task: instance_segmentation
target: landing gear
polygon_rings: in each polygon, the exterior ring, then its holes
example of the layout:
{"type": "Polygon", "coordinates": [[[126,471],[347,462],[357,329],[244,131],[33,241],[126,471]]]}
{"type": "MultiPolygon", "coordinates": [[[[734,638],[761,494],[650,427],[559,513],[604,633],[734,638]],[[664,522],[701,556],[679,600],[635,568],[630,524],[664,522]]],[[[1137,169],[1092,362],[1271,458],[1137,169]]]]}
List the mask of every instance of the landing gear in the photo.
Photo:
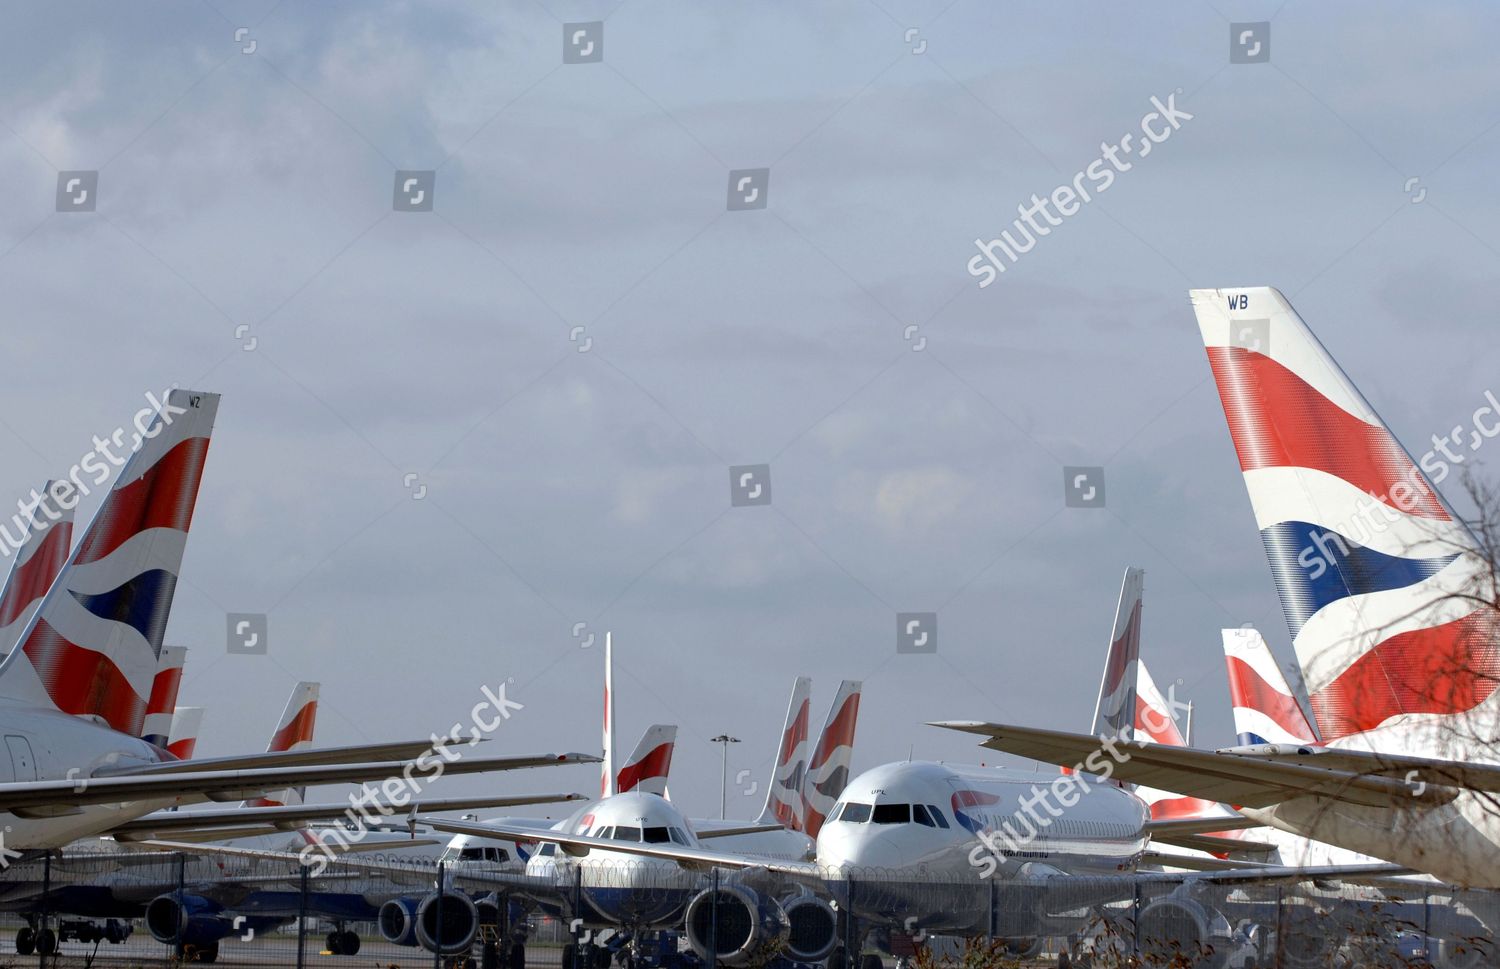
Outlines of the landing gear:
{"type": "Polygon", "coordinates": [[[326,948],[329,953],[335,955],[355,955],[359,952],[361,945],[361,940],[357,933],[350,930],[343,930],[335,928],[326,938],[326,948]]]}
{"type": "Polygon", "coordinates": [[[510,944],[505,957],[504,969],[526,969],[526,948],[524,942],[517,941],[510,944]]]}
{"type": "Polygon", "coordinates": [[[15,939],[15,944],[17,953],[24,956],[33,954],[35,950],[35,930],[28,925],[18,930],[15,939]]]}
{"type": "Polygon", "coordinates": [[[53,955],[57,949],[57,939],[53,930],[49,928],[43,928],[36,933],[35,943],[37,953],[43,956],[53,955]]]}

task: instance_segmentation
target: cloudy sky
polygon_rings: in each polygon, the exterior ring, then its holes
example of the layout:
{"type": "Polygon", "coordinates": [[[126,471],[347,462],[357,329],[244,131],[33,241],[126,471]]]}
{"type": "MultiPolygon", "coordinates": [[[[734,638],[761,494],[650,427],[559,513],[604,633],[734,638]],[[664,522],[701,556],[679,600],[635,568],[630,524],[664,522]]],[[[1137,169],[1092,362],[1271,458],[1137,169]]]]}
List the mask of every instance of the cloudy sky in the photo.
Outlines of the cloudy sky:
{"type": "MultiPolygon", "coordinates": [[[[1254,622],[1286,663],[1291,649],[1188,301],[1189,286],[1279,286],[1413,451],[1469,415],[1500,382],[1493,310],[1500,246],[1494,176],[1500,143],[1499,11],[1481,4],[1204,3],[1058,6],[969,0],[680,4],[494,1],[472,4],[230,2],[8,6],[0,47],[0,294],[8,352],[0,397],[0,495],[23,496],[171,383],[224,394],[167,639],[191,649],[181,702],[208,706],[201,753],[258,750],[297,679],[323,682],[320,738],[329,743],[424,736],[464,716],[487,682],[525,704],[492,749],[597,751],[602,631],[614,630],[622,744],[657,720],[681,725],[672,791],[692,813],[717,810],[720,731],[733,733],[730,814],[756,812],[792,677],[812,675],[819,722],[840,677],[866,681],[856,769],[907,756],[974,761],[972,738],[921,726],[924,720],[967,717],[1086,729],[1123,568],[1147,568],[1144,654],[1159,683],[1197,701],[1200,741],[1231,739],[1218,629],[1254,622]],[[964,266],[1031,198],[1068,183],[1168,95],[1193,118],[984,289],[964,266]],[[1105,508],[1065,508],[1063,466],[1103,466],[1105,508]],[[267,655],[228,654],[228,612],[268,614],[267,655]],[[937,612],[936,654],[897,653],[897,612],[937,612]],[[732,506],[730,466],[769,464],[771,504],[732,506]],[[95,212],[57,212],[59,172],[97,171],[95,212]],[[397,211],[398,171],[432,172],[428,211],[397,211]],[[1237,23],[1263,24],[1269,62],[1230,63],[1237,23]],[[730,171],[769,168],[751,209],[729,210],[730,171]]],[[[490,781],[506,790],[591,790],[597,773],[584,768],[490,781]]]]}

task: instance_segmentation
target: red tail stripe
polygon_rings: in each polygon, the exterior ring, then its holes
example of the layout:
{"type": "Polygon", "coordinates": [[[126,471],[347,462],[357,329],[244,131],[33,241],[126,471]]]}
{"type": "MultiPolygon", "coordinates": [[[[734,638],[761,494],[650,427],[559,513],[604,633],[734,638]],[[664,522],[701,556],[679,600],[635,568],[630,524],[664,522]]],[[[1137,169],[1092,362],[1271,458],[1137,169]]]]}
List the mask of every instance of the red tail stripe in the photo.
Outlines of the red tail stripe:
{"type": "Polygon", "coordinates": [[[317,700],[311,700],[304,705],[285,726],[281,727],[274,735],[268,749],[270,751],[286,751],[291,749],[293,745],[299,742],[309,742],[313,739],[317,708],[317,700]]]}
{"type": "Polygon", "coordinates": [[[809,726],[809,701],[804,700],[797,713],[789,729],[785,732],[778,761],[778,767],[783,766],[789,763],[796,748],[807,739],[809,726]]]}
{"type": "Polygon", "coordinates": [[[1391,506],[1419,516],[1448,521],[1450,517],[1395,439],[1383,428],[1372,426],[1343,410],[1276,360],[1239,347],[1208,347],[1208,354],[1242,470],[1276,467],[1303,467],[1322,471],[1339,478],[1391,506]],[[1390,497],[1398,481],[1412,492],[1405,507],[1390,497]]]}
{"type": "Polygon", "coordinates": [[[1113,695],[1119,687],[1131,665],[1139,658],[1139,636],[1142,602],[1136,601],[1133,606],[1125,628],[1120,637],[1112,643],[1107,660],[1104,692],[1106,696],[1113,695]]]}
{"type": "Polygon", "coordinates": [[[18,618],[28,605],[43,597],[66,562],[71,542],[72,526],[71,522],[59,522],[49,526],[30,558],[12,573],[4,602],[0,602],[0,626],[8,626],[18,618]]]}
{"type": "Polygon", "coordinates": [[[1477,612],[1444,625],[1400,633],[1383,641],[1355,660],[1338,678],[1311,697],[1314,714],[1325,742],[1372,728],[1398,714],[1456,714],[1470,710],[1493,694],[1500,683],[1500,629],[1494,616],[1486,607],[1477,612]]]}
{"type": "Polygon", "coordinates": [[[43,620],[36,623],[23,648],[55,705],[64,712],[75,714],[95,714],[102,717],[112,728],[134,736],[140,736],[147,701],[137,693],[117,666],[103,654],[68,641],[43,620]]]}
{"type": "Polygon", "coordinates": [[[810,764],[810,770],[815,771],[827,762],[838,748],[853,745],[861,693],[854,693],[849,696],[837,714],[825,729],[810,764]]]}
{"type": "Polygon", "coordinates": [[[179,442],[138,479],[111,492],[78,551],[76,563],[85,564],[102,559],[136,534],[148,529],[161,527],[188,531],[209,443],[207,437],[195,437],[179,442]]]}
{"type": "Polygon", "coordinates": [[[1157,710],[1138,695],[1135,716],[1135,729],[1147,735],[1153,742],[1164,745],[1182,747],[1187,745],[1174,720],[1164,711],[1157,710]]]}
{"type": "Polygon", "coordinates": [[[667,777],[669,770],[674,744],[668,743],[658,745],[638,761],[627,765],[618,772],[617,787],[620,794],[634,789],[644,779],[656,777],[667,777]]]}
{"type": "Polygon", "coordinates": [[[1293,698],[1271,686],[1247,663],[1235,656],[1226,656],[1232,706],[1256,710],[1264,714],[1289,733],[1301,739],[1313,740],[1312,731],[1301,708],[1293,698]]]}
{"type": "Polygon", "coordinates": [[[191,759],[197,743],[197,737],[189,737],[170,742],[166,750],[180,760],[186,760],[191,759]]]}
{"type": "Polygon", "coordinates": [[[171,669],[161,670],[155,676],[146,709],[146,715],[171,713],[175,708],[183,671],[182,667],[176,667],[171,669]]]}

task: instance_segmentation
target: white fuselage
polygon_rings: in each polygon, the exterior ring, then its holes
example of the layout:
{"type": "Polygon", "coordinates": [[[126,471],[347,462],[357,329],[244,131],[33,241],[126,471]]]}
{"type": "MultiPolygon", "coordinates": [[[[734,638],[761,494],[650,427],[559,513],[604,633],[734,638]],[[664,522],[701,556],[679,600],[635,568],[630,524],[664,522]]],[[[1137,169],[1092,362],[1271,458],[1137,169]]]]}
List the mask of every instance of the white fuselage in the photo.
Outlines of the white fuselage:
{"type": "MultiPolygon", "coordinates": [[[[158,747],[78,716],[0,698],[0,732],[5,748],[0,754],[0,783],[73,780],[81,787],[100,769],[149,765],[175,759],[158,747]]],[[[178,802],[177,798],[66,807],[45,817],[40,810],[31,818],[0,811],[0,829],[5,830],[4,847],[9,850],[56,848],[83,837],[98,834],[117,824],[178,802]]]]}

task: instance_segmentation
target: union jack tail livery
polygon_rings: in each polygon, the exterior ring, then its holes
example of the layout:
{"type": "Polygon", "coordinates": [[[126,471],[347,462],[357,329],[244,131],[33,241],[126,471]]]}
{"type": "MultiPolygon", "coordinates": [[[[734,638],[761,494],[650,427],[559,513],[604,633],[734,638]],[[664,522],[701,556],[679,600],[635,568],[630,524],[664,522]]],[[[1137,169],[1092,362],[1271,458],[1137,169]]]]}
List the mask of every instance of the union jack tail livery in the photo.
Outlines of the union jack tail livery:
{"type": "Polygon", "coordinates": [[[804,784],[807,773],[809,750],[810,702],[811,679],[807,677],[796,677],[793,687],[765,805],[757,823],[780,823],[789,830],[804,831],[804,784]]]}
{"type": "Polygon", "coordinates": [[[1307,720],[1284,675],[1261,634],[1252,628],[1222,629],[1235,727],[1240,745],[1284,744],[1302,746],[1318,744],[1318,736],[1307,720]]]}
{"type": "MultiPolygon", "coordinates": [[[[63,498],[70,503],[65,509],[55,497],[46,498],[35,507],[23,537],[13,557],[4,587],[0,592],[0,651],[8,652],[13,650],[22,632],[66,561],[72,540],[76,499],[68,482],[47,481],[40,494],[48,497],[56,489],[69,489],[63,498]]],[[[9,541],[8,531],[0,524],[0,533],[9,541]]]]}
{"type": "Polygon", "coordinates": [[[822,732],[810,758],[803,791],[804,817],[804,833],[815,840],[828,813],[834,806],[848,782],[862,687],[862,682],[844,680],[841,684],[822,732]]]}
{"type": "Polygon", "coordinates": [[[1446,757],[1434,746],[1439,736],[1493,737],[1490,728],[1459,724],[1472,718],[1494,719],[1493,695],[1500,682],[1500,655],[1494,611],[1470,597],[1489,574],[1472,536],[1445,503],[1424,471],[1441,480],[1464,455],[1452,455],[1445,437],[1418,462],[1414,461],[1280,293],[1263,288],[1191,291],[1192,301],[1322,739],[1330,744],[1354,737],[1347,745],[1446,757]]]}
{"type": "Polygon", "coordinates": [[[1137,664],[1140,648],[1144,578],[1144,569],[1132,567],[1125,571],[1095,712],[1092,730],[1093,735],[1129,739],[1135,722],[1137,703],[1137,664]]]}
{"type": "Polygon", "coordinates": [[[167,749],[173,756],[180,760],[190,760],[194,754],[203,718],[204,707],[177,707],[173,713],[167,749]]]}
{"type": "MultiPolygon", "coordinates": [[[[303,681],[296,684],[267,747],[267,752],[279,752],[301,750],[312,746],[316,720],[320,683],[303,681]]],[[[246,807],[271,807],[303,804],[305,788],[289,788],[244,802],[246,807]]]]}
{"type": "Polygon", "coordinates": [[[656,724],[647,729],[628,760],[619,770],[617,776],[617,794],[635,790],[665,797],[667,793],[668,778],[677,730],[677,726],[656,724]]]}
{"type": "Polygon", "coordinates": [[[186,648],[175,646],[163,646],[158,661],[158,666],[147,705],[143,729],[142,739],[160,747],[167,747],[185,662],[186,648]]]}
{"type": "MultiPolygon", "coordinates": [[[[116,479],[82,537],[18,639],[18,644],[0,669],[0,693],[23,704],[50,706],[67,713],[94,718],[123,733],[140,737],[150,695],[219,399],[217,394],[171,390],[116,479]]],[[[79,466],[87,470],[91,459],[102,483],[108,467],[92,453],[79,466]]],[[[109,441],[119,442],[126,432],[118,431],[109,441]]]]}

